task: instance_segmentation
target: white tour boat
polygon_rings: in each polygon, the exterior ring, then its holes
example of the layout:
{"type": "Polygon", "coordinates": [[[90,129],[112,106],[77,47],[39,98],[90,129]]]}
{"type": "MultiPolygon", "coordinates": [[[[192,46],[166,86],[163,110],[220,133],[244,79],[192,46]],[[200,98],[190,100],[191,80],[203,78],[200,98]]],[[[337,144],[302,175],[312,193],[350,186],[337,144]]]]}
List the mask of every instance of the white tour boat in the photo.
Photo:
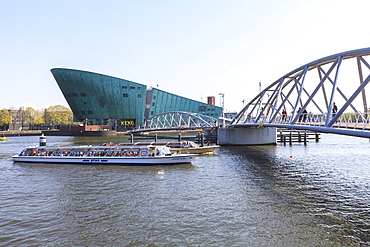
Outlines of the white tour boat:
{"type": "MultiPolygon", "coordinates": [[[[121,143],[117,145],[122,146],[130,145],[139,146],[145,145],[162,146],[167,146],[173,154],[174,153],[183,153],[200,154],[215,153],[213,152],[221,146],[217,145],[202,145],[204,146],[199,145],[192,141],[172,141],[170,142],[147,142],[125,143],[121,143]]],[[[115,144],[109,143],[105,143],[101,145],[113,145],[115,144]]]]}
{"type": "Polygon", "coordinates": [[[89,146],[69,147],[65,146],[61,147],[45,147],[47,146],[30,147],[26,148],[20,152],[20,154],[12,157],[14,162],[43,163],[80,164],[106,164],[139,165],[164,165],[190,163],[195,158],[196,154],[172,154],[168,147],[164,146],[153,146],[149,145],[147,146],[89,146]]]}

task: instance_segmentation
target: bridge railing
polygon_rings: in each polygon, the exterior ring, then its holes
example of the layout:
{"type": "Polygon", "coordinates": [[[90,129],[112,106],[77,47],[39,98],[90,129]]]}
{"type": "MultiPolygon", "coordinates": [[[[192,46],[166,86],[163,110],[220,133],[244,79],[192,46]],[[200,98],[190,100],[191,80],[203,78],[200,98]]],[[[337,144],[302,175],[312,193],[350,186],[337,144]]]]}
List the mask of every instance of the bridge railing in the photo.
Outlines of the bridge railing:
{"type": "MultiPolygon", "coordinates": [[[[259,122],[265,123],[293,125],[305,125],[314,126],[331,127],[351,129],[355,129],[370,130],[370,112],[368,113],[345,113],[339,116],[333,124],[332,126],[326,126],[327,114],[317,114],[309,113],[305,115],[301,115],[294,123],[291,122],[292,118],[291,116],[279,116],[271,121],[267,116],[261,116],[256,122],[256,119],[251,117],[246,119],[245,123],[261,123],[259,122]]],[[[335,115],[331,114],[331,117],[336,117],[335,115]]]]}

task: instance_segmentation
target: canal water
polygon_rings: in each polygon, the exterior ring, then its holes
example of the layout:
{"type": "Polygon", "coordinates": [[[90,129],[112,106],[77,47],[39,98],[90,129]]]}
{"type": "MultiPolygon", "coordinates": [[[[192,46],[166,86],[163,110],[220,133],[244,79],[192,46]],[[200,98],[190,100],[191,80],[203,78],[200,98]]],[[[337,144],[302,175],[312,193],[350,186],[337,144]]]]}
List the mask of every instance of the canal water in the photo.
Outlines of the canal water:
{"type": "MultiPolygon", "coordinates": [[[[366,246],[370,244],[370,143],[368,139],[323,134],[319,143],[312,141],[306,146],[296,143],[292,146],[277,145],[267,146],[248,146],[222,147],[213,155],[198,156],[192,164],[172,166],[102,166],[80,165],[28,164],[12,163],[11,156],[16,154],[24,147],[38,143],[38,137],[9,137],[7,141],[0,143],[0,246],[366,246]]],[[[99,144],[106,141],[127,142],[127,137],[108,138],[104,137],[47,137],[48,145],[68,145],[99,144]]]]}

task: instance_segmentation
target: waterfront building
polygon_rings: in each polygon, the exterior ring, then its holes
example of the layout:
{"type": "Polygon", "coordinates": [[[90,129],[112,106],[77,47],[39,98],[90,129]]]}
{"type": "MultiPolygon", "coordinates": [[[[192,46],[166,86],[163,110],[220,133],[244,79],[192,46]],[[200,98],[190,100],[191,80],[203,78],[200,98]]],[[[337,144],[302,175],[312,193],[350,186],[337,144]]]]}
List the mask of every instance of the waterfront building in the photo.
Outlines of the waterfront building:
{"type": "Polygon", "coordinates": [[[62,68],[54,68],[50,70],[55,79],[74,115],[74,120],[91,124],[108,125],[112,126],[112,129],[122,130],[140,125],[144,120],[161,113],[172,111],[184,111],[198,113],[217,118],[221,116],[222,112],[222,108],[217,106],[193,100],[155,88],[148,88],[143,84],[97,73],[79,70],[62,68]]]}

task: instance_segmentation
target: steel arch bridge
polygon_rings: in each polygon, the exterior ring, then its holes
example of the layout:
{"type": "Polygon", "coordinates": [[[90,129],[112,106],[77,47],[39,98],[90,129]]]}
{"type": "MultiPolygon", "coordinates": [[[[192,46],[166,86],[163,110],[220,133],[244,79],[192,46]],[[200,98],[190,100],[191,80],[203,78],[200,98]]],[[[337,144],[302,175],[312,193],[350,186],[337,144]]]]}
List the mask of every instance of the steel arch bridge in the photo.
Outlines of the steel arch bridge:
{"type": "Polygon", "coordinates": [[[129,132],[135,132],[167,130],[178,130],[201,129],[209,129],[217,127],[218,119],[210,117],[206,115],[201,114],[182,111],[172,111],[170,112],[166,112],[152,117],[147,120],[138,128],[129,132]]]}
{"type": "Polygon", "coordinates": [[[230,127],[244,127],[257,126],[289,128],[363,137],[370,137],[370,127],[369,110],[366,97],[369,93],[370,65],[366,59],[370,60],[370,48],[364,48],[340,53],[322,58],[304,65],[288,73],[277,80],[263,90],[242,109],[233,120],[230,127]]]}

